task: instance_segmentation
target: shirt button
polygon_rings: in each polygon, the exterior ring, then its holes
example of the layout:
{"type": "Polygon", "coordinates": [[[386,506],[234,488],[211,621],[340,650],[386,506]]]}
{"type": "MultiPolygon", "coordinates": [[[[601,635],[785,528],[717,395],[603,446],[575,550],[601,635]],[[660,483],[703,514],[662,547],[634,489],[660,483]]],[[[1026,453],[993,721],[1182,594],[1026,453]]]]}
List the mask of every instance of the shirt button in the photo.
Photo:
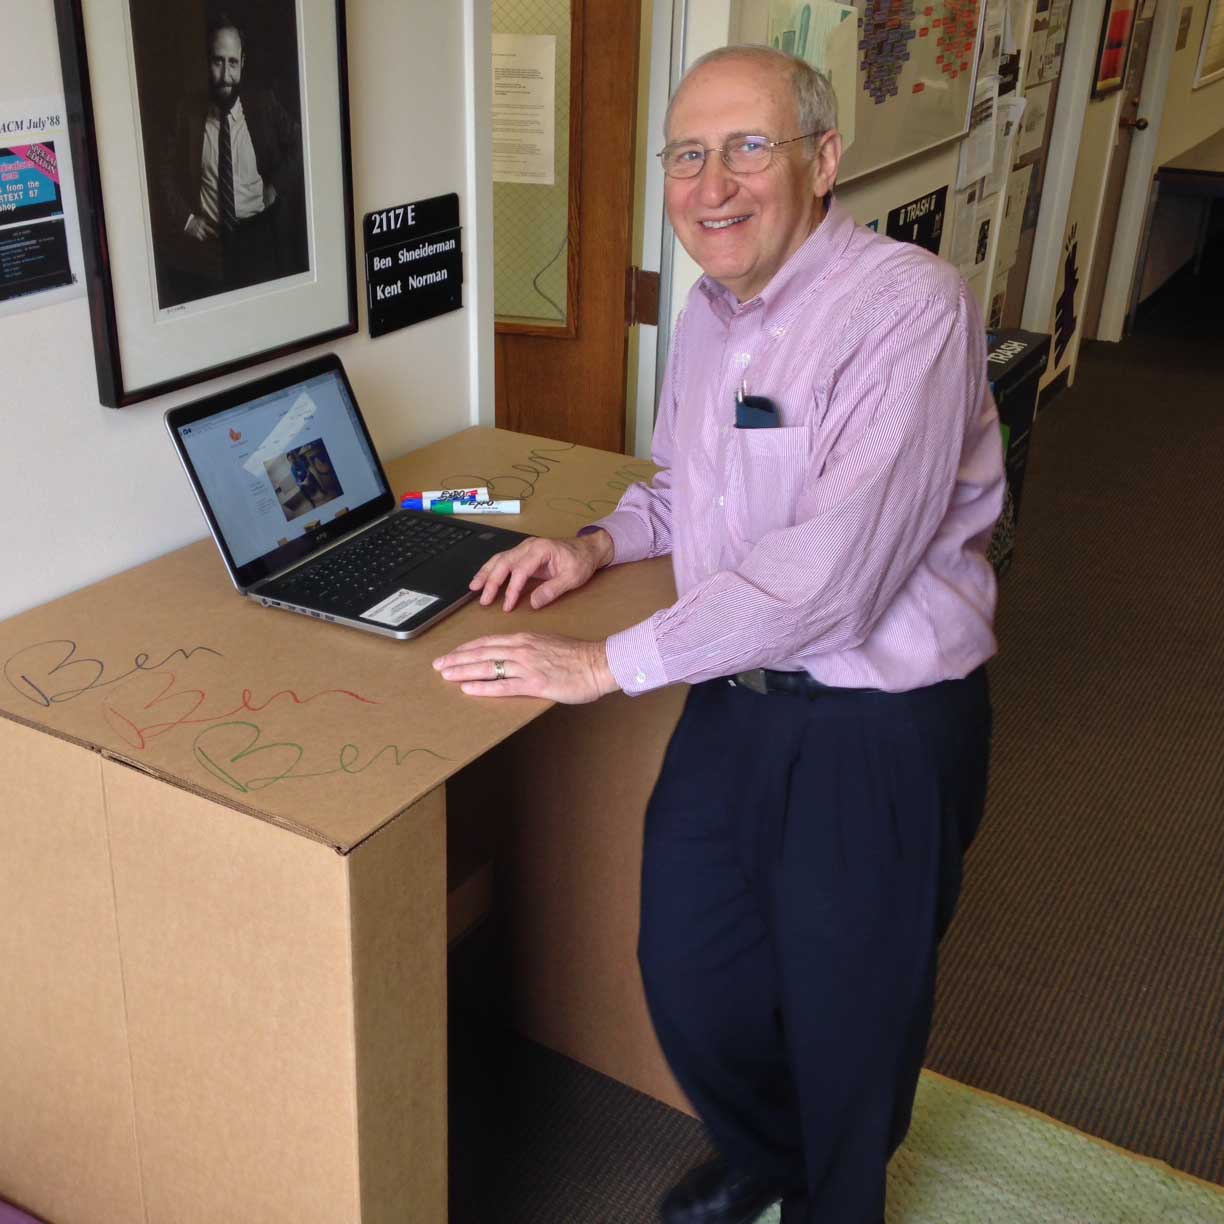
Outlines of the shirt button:
{"type": "Polygon", "coordinates": [[[647,677],[644,672],[639,670],[635,676],[635,681],[640,684],[647,682],[647,677]]]}
{"type": "Polygon", "coordinates": [[[738,355],[738,359],[741,366],[746,367],[750,364],[752,357],[750,353],[747,352],[743,352],[738,355]]]}
{"type": "Polygon", "coordinates": [[[725,500],[724,496],[718,496],[717,503],[719,507],[723,507],[725,504],[725,500]]]}

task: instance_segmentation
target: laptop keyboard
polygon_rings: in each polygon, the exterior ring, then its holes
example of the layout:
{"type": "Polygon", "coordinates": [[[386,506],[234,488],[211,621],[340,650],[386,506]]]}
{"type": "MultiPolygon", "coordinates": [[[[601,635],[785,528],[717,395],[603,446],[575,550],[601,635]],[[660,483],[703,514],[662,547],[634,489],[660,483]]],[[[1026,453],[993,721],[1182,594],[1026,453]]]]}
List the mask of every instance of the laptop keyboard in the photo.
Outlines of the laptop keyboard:
{"type": "Polygon", "coordinates": [[[301,568],[265,589],[265,593],[292,601],[306,598],[319,602],[373,593],[382,589],[393,579],[470,538],[471,530],[439,517],[427,517],[406,513],[397,513],[314,562],[301,568]]]}

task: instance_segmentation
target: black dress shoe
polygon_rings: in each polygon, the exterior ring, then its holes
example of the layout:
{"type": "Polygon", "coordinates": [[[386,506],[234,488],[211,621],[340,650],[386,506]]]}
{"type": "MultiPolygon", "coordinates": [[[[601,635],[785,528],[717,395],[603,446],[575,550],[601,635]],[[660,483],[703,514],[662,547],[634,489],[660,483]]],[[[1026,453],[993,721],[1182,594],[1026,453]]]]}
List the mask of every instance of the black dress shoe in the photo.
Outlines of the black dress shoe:
{"type": "Polygon", "coordinates": [[[752,1224],[762,1212],[782,1197],[782,1188],[751,1175],[736,1172],[720,1159],[716,1159],[691,1171],[666,1195],[661,1204],[661,1217],[665,1224],[752,1224]]]}

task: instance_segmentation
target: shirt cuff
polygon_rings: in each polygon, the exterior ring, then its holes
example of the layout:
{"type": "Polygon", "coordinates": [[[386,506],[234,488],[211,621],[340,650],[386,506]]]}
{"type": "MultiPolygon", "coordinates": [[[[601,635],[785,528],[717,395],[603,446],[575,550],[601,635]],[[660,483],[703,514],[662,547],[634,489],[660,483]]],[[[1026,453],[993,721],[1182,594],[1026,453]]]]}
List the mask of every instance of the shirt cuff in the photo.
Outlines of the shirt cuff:
{"type": "Polygon", "coordinates": [[[659,654],[652,617],[636,625],[612,635],[606,640],[606,654],[610,670],[619,687],[631,697],[667,685],[669,681],[659,654]]]}
{"type": "Polygon", "coordinates": [[[615,512],[584,527],[578,534],[582,534],[598,528],[607,532],[612,539],[614,547],[612,565],[644,559],[649,556],[652,538],[649,526],[636,514],[626,511],[615,512]]]}

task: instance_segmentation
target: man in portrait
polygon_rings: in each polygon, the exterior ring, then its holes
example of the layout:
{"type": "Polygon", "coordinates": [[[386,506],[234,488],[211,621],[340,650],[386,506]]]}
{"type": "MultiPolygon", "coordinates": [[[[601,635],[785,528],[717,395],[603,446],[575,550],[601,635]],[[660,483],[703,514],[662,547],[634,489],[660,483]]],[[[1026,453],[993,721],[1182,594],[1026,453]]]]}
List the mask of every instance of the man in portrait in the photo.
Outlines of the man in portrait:
{"type": "Polygon", "coordinates": [[[205,88],[182,99],[177,109],[173,134],[162,174],[157,260],[160,306],[165,307],[278,279],[308,269],[305,234],[301,128],[271,89],[260,85],[252,74],[246,30],[227,13],[218,13],[207,22],[205,38],[205,88]]]}

